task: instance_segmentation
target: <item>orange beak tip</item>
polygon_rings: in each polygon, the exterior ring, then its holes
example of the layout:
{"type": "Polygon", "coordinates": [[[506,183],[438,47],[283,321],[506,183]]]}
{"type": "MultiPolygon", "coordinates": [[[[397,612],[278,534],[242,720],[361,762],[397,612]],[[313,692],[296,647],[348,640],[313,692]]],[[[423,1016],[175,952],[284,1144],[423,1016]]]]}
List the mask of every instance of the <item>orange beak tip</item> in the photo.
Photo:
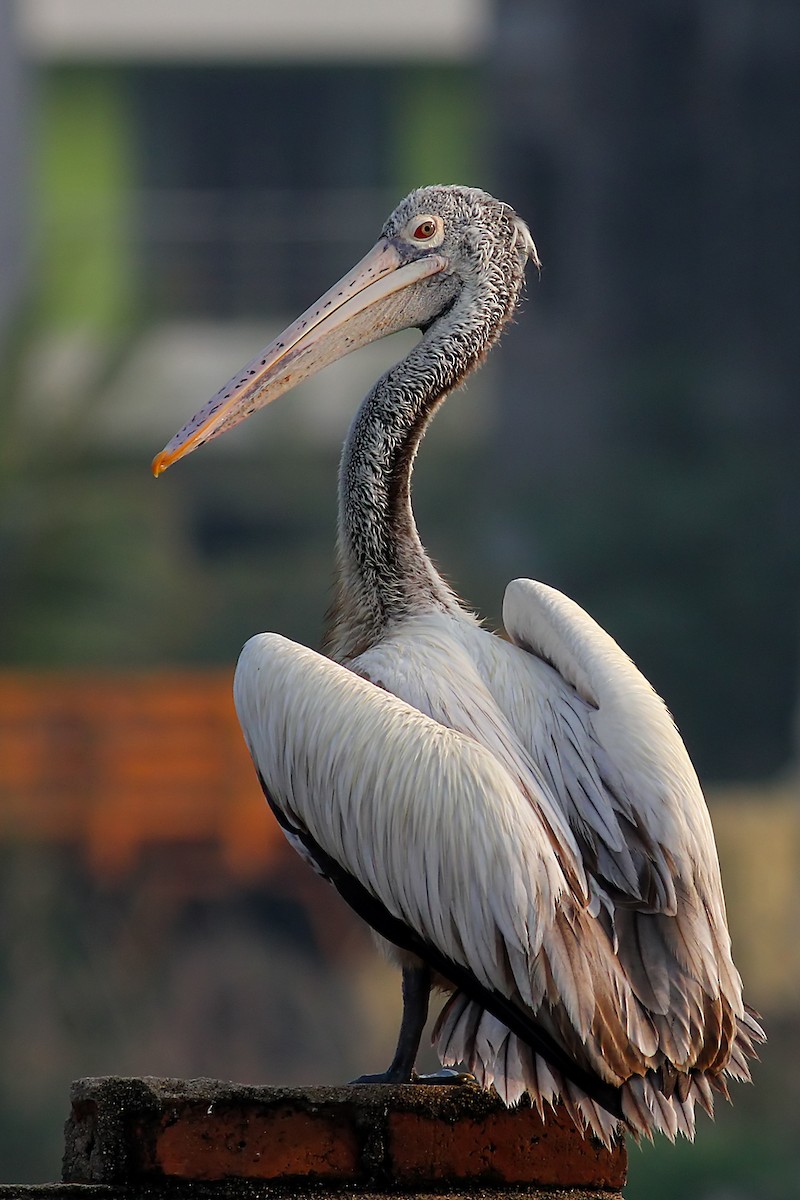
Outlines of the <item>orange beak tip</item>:
{"type": "Polygon", "coordinates": [[[151,464],[152,475],[157,478],[166,470],[169,465],[169,460],[167,455],[163,451],[156,455],[151,464]]]}

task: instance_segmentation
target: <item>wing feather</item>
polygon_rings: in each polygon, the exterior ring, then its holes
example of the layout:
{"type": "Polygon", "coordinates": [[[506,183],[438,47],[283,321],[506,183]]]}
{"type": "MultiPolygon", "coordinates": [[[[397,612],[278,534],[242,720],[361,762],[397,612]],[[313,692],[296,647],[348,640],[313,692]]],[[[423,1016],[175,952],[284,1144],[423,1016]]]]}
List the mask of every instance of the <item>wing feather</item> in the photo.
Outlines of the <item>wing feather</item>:
{"type": "Polygon", "coordinates": [[[579,795],[561,793],[561,799],[591,824],[590,808],[603,814],[613,836],[604,835],[607,850],[617,852],[621,840],[630,849],[631,836],[622,837],[621,817],[644,838],[639,899],[644,899],[649,886],[662,897],[661,911],[675,910],[672,892],[673,864],[694,860],[706,890],[719,905],[721,894],[713,831],[697,777],[681,739],[663,702],[614,640],[575,603],[553,589],[535,581],[519,579],[508,585],[503,606],[504,623],[513,643],[529,652],[527,664],[549,665],[555,678],[544,691],[552,711],[544,714],[544,725],[557,727],[559,745],[566,727],[572,731],[572,746],[583,759],[591,782],[591,806],[579,795]]]}
{"type": "Polygon", "coordinates": [[[543,821],[503,765],[471,738],[439,724],[407,704],[321,656],[274,634],[251,638],[240,657],[234,688],[236,706],[250,751],[274,803],[311,834],[314,840],[396,915],[454,961],[470,968],[484,987],[506,989],[509,982],[498,969],[497,939],[509,935],[509,954],[537,954],[558,898],[568,887],[543,821]],[[508,892],[498,895],[497,880],[503,880],[508,892]]]}
{"type": "MultiPolygon", "coordinates": [[[[483,669],[497,702],[537,761],[579,844],[590,877],[599,885],[621,962],[638,1002],[634,1009],[649,1011],[662,1055],[679,1069],[720,1070],[727,1061],[738,1069],[747,1056],[741,981],[732,961],[718,862],[711,824],[697,777],[667,708],[615,642],[571,600],[538,582],[517,579],[506,590],[503,619],[514,646],[494,653],[504,664],[483,669]]],[[[659,1106],[649,1085],[628,1097],[629,1115],[659,1106]]],[[[676,1109],[660,1121],[666,1129],[687,1131],[689,1115],[676,1109]]],[[[493,653],[484,640],[484,654],[493,653]]]]}
{"type": "MultiPolygon", "coordinates": [[[[477,669],[469,642],[460,641],[458,627],[448,618],[433,616],[413,619],[348,664],[353,671],[397,697],[445,727],[458,732],[483,746],[511,777],[537,815],[571,889],[584,899],[588,896],[586,876],[578,844],[558,800],[546,782],[539,765],[524,746],[477,669]]],[[[462,632],[467,635],[482,632],[470,623],[462,632]]],[[[453,752],[459,754],[463,741],[453,742],[453,752]]]]}

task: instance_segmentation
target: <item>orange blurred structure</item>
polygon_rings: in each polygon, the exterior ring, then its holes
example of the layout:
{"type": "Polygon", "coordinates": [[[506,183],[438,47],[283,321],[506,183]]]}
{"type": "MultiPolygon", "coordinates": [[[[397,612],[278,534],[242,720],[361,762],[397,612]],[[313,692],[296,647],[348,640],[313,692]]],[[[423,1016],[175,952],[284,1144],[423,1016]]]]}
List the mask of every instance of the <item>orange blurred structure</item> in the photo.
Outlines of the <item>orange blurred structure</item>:
{"type": "Polygon", "coordinates": [[[172,843],[216,843],[223,865],[236,876],[260,876],[284,855],[286,845],[263,800],[234,712],[228,672],[149,672],[122,676],[41,673],[3,673],[0,677],[0,841],[29,840],[72,844],[86,855],[89,867],[100,876],[119,876],[132,869],[146,845],[172,843]]]}

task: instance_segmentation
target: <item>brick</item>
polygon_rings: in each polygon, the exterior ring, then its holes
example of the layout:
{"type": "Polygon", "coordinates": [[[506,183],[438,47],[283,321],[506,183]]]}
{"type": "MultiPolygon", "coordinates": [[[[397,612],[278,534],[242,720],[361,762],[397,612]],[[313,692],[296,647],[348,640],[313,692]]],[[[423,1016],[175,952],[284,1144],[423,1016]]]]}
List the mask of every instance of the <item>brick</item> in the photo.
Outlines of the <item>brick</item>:
{"type": "Polygon", "coordinates": [[[185,1105],[162,1116],[154,1137],[148,1141],[145,1128],[140,1126],[138,1142],[143,1152],[135,1167],[144,1174],[156,1173],[172,1179],[210,1181],[231,1178],[275,1180],[285,1178],[305,1178],[319,1180],[353,1181],[359,1176],[359,1150],[352,1123],[347,1114],[327,1111],[305,1112],[286,1107],[272,1108],[250,1105],[246,1107],[185,1105]]]}
{"type": "Polygon", "coordinates": [[[550,1187],[588,1186],[617,1190],[625,1184],[627,1159],[622,1143],[609,1152],[596,1141],[580,1137],[564,1112],[551,1113],[544,1122],[535,1109],[526,1108],[493,1112],[482,1118],[463,1118],[450,1122],[413,1112],[390,1112],[387,1119],[388,1131],[387,1147],[391,1173],[406,1184],[449,1181],[515,1185],[532,1184],[550,1187]]]}
{"type": "Polygon", "coordinates": [[[508,1111],[497,1097],[473,1086],[385,1086],[289,1089],[234,1085],[211,1080],[116,1079],[81,1080],[73,1085],[72,1116],[67,1126],[64,1181],[68,1183],[211,1187],[233,1181],[290,1189],[375,1189],[375,1194],[395,1189],[417,1194],[456,1189],[496,1196],[513,1189],[525,1195],[537,1194],[537,1188],[568,1189],[569,1197],[602,1195],[607,1198],[625,1182],[626,1154],[623,1143],[611,1151],[581,1136],[563,1112],[550,1113],[544,1121],[527,1105],[508,1111]]]}

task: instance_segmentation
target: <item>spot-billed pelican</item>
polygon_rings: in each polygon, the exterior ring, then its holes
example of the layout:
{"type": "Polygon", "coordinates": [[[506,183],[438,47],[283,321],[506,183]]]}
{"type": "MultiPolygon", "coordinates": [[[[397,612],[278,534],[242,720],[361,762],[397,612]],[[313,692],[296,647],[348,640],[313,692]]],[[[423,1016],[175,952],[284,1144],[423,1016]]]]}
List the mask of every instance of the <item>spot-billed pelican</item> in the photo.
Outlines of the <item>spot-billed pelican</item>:
{"type": "Polygon", "coordinates": [[[502,615],[509,642],[486,631],[438,574],[419,538],[410,503],[410,475],[420,439],[439,404],[481,361],[515,310],[528,260],[539,263],[529,229],[510,207],[473,188],[434,185],[415,191],[398,206],[367,256],[211,399],[153,460],[155,475],[323,367],[379,337],[414,326],[423,334],[412,350],[377,382],[361,405],[347,438],[340,467],[337,590],[324,656],[269,632],[250,639],[239,658],[234,687],[238,715],[267,799],[289,840],[385,940],[403,971],[404,1014],[395,1058],[387,1072],[364,1080],[411,1081],[432,984],[449,993],[433,1035],[442,1064],[461,1064],[511,1105],[527,1092],[538,1109],[560,1098],[578,1126],[609,1142],[622,1126],[638,1136],[693,1134],[695,1101],[711,1113],[714,1089],[727,1095],[726,1076],[749,1079],[748,1060],[763,1037],[733,964],[714,836],[696,774],[665,705],[615,642],[576,603],[542,583],[520,578],[507,586],[502,615]]]}

